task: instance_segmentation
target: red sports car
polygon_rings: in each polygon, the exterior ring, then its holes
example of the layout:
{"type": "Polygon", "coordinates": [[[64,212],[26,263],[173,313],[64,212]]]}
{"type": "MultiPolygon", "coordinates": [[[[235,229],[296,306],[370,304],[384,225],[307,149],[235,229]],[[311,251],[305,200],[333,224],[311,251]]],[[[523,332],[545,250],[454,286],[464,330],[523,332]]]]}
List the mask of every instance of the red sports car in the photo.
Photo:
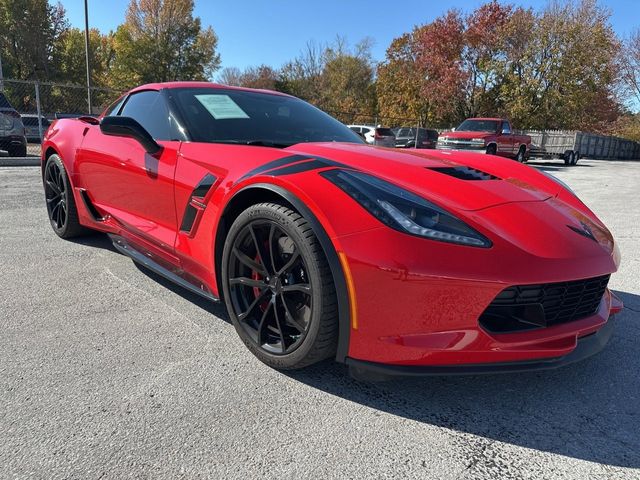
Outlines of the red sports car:
{"type": "Polygon", "coordinates": [[[504,159],[457,152],[400,150],[369,146],[344,125],[310,105],[286,94],[192,82],[142,85],[120,98],[98,118],[60,119],[50,126],[43,142],[42,168],[47,208],[52,227],[59,237],[69,238],[94,230],[109,233],[117,250],[185,288],[212,300],[223,300],[240,338],[259,359],[277,369],[295,369],[332,357],[351,366],[354,373],[441,374],[528,370],[561,366],[599,351],[611,336],[613,321],[609,318],[623,306],[607,288],[609,277],[619,266],[619,252],[608,229],[564,184],[536,169],[504,159]]]}

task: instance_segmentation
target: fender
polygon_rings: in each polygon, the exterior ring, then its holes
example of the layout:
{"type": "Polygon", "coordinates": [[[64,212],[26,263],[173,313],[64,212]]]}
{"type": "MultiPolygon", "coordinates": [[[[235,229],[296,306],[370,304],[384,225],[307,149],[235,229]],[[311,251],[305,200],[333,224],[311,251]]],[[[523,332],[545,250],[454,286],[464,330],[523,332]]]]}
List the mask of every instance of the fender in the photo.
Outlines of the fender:
{"type": "Polygon", "coordinates": [[[294,194],[282,187],[267,183],[254,183],[239,189],[226,203],[221,218],[226,213],[229,206],[237,195],[252,189],[268,190],[282,197],[294,207],[309,223],[325,254],[334,280],[338,303],[338,343],[336,355],[336,361],[344,363],[348,352],[351,323],[350,304],[347,287],[346,278],[335,247],[322,224],[306,205],[294,194]]]}

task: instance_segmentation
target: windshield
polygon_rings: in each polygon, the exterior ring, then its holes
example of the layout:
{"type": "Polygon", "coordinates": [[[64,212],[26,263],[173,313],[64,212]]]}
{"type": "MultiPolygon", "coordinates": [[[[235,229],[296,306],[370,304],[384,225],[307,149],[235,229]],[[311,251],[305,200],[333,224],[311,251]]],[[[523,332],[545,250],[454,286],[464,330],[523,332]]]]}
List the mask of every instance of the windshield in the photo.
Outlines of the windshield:
{"type": "Polygon", "coordinates": [[[497,132],[498,128],[498,121],[494,120],[485,120],[469,119],[464,121],[457,127],[457,131],[487,132],[497,132]]]}
{"type": "Polygon", "coordinates": [[[307,142],[336,142],[365,143],[358,135],[344,125],[318,109],[299,99],[280,95],[248,91],[205,88],[171,89],[170,94],[185,123],[193,141],[212,143],[232,143],[281,147],[307,142]]]}

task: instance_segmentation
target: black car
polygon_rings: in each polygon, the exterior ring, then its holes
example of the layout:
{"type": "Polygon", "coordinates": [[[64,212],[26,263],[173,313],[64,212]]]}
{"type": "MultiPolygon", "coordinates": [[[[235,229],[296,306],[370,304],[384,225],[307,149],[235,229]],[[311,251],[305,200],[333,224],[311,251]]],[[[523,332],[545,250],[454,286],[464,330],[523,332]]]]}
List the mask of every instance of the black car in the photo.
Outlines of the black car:
{"type": "MultiPolygon", "coordinates": [[[[393,130],[396,138],[395,143],[396,148],[416,148],[416,127],[398,127],[393,130]]],[[[435,149],[438,138],[438,133],[436,130],[423,128],[418,128],[417,143],[417,148],[435,149]]]]}
{"type": "Polygon", "coordinates": [[[0,91],[0,150],[4,150],[8,152],[9,156],[22,157],[26,156],[27,150],[27,141],[25,135],[25,128],[22,122],[20,114],[13,108],[4,94],[0,91]]]}

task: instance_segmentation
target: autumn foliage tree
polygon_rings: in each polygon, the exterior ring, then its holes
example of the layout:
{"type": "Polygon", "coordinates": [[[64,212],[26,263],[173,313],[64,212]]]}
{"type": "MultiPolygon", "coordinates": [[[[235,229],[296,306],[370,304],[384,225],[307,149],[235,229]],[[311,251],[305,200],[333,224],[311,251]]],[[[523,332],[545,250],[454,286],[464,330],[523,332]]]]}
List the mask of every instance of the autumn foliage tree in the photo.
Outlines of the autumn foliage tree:
{"type": "Polygon", "coordinates": [[[609,12],[597,4],[596,0],[582,0],[578,2],[551,3],[540,13],[492,0],[482,5],[466,16],[454,10],[393,41],[378,71],[378,102],[381,115],[414,116],[432,125],[453,124],[468,116],[508,116],[521,128],[560,128],[605,131],[619,114],[619,103],[615,90],[617,70],[615,59],[619,44],[609,22],[609,12]]]}
{"type": "Polygon", "coordinates": [[[125,22],[117,28],[114,38],[115,59],[112,74],[113,86],[117,88],[125,88],[142,83],[189,79],[190,80],[208,80],[220,66],[220,57],[217,51],[217,36],[211,27],[203,28],[199,18],[193,16],[194,0],[131,0],[127,12],[125,22]]]}

